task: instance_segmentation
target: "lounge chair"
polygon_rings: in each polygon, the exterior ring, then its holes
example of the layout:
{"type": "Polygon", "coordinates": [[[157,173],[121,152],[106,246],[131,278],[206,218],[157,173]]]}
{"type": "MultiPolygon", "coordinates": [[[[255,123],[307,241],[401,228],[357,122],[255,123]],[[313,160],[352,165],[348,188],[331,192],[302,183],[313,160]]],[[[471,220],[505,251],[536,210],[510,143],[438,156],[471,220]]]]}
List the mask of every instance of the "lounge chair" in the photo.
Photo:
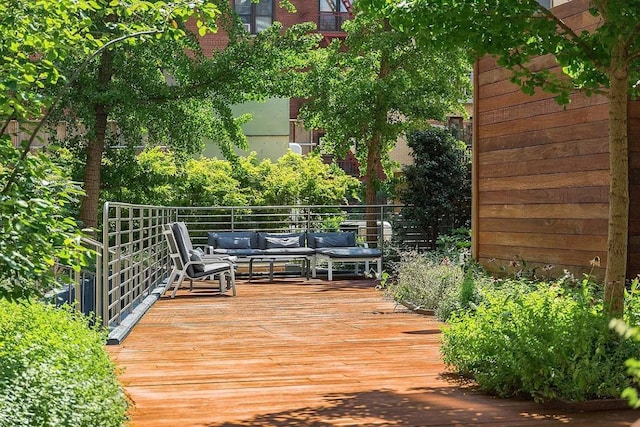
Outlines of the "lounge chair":
{"type": "Polygon", "coordinates": [[[235,279],[235,263],[232,257],[221,255],[204,255],[193,247],[185,223],[171,223],[166,226],[163,233],[167,241],[172,262],[172,269],[168,281],[168,288],[176,281],[171,296],[173,298],[185,278],[190,279],[190,291],[193,287],[193,280],[204,280],[218,275],[220,291],[224,295],[229,288],[232,292],[232,296],[236,296],[235,279]]]}

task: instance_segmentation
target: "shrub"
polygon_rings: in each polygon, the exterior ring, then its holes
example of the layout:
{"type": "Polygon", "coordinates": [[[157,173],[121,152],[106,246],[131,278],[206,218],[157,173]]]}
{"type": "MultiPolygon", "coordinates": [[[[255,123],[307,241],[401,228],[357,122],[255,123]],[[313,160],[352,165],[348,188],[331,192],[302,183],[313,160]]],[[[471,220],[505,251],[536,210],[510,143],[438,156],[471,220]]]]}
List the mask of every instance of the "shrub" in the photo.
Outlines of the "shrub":
{"type": "Polygon", "coordinates": [[[399,198],[405,205],[401,211],[404,219],[417,227],[429,241],[434,243],[445,227],[450,228],[464,227],[470,223],[471,178],[469,161],[465,154],[465,144],[457,140],[446,130],[433,127],[420,132],[414,132],[407,135],[407,142],[412,151],[413,164],[403,167],[406,186],[399,193],[399,198]]]}
{"type": "MultiPolygon", "coordinates": [[[[630,287],[625,293],[625,319],[611,319],[609,326],[624,338],[640,342],[640,282],[637,276],[631,283],[630,287]]],[[[633,377],[633,383],[623,390],[621,396],[627,399],[632,407],[636,408],[640,408],[640,396],[638,389],[640,382],[640,361],[637,356],[626,360],[625,364],[627,369],[627,373],[633,377]]]]}
{"type": "Polygon", "coordinates": [[[115,367],[104,350],[105,335],[101,331],[87,327],[87,317],[70,309],[62,309],[40,303],[19,302],[15,303],[0,299],[0,402],[0,426],[121,426],[125,422],[128,403],[115,374],[115,367]]]}
{"type": "Polygon", "coordinates": [[[86,261],[87,250],[81,246],[77,224],[73,218],[73,208],[77,203],[81,195],[80,189],[67,178],[63,170],[54,164],[44,152],[31,153],[21,160],[21,151],[14,148],[8,135],[0,136],[0,236],[0,298],[14,299],[43,294],[56,285],[57,279],[53,266],[57,263],[79,269],[86,261]]]}
{"type": "Polygon", "coordinates": [[[437,247],[439,251],[448,256],[462,254],[467,256],[471,245],[471,230],[465,227],[460,227],[455,229],[451,229],[448,233],[439,235],[436,242],[437,247]]]}
{"type": "Polygon", "coordinates": [[[435,258],[427,254],[410,251],[401,253],[399,263],[395,266],[394,277],[386,288],[387,294],[397,301],[407,303],[421,309],[433,310],[440,319],[446,319],[450,313],[460,307],[460,290],[464,277],[462,266],[450,262],[448,258],[435,258]]]}
{"type": "Polygon", "coordinates": [[[540,283],[534,291],[528,291],[529,282],[513,290],[505,288],[485,291],[481,302],[475,311],[462,311],[453,314],[449,320],[449,326],[444,328],[441,350],[444,362],[459,373],[474,378],[482,389],[504,397],[520,395],[527,395],[539,400],[559,398],[577,401],[599,398],[619,397],[620,391],[630,384],[630,377],[621,370],[625,360],[640,351],[640,344],[622,339],[610,331],[600,303],[596,302],[585,281],[580,289],[571,289],[560,284],[540,283]]]}

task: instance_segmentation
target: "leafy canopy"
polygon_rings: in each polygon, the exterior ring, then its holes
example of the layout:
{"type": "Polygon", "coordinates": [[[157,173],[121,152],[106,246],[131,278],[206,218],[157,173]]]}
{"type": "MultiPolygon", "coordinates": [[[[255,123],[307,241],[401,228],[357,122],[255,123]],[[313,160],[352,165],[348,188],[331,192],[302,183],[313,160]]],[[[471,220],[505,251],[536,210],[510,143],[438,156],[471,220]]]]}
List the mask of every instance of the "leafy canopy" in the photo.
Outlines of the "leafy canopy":
{"type": "Polygon", "coordinates": [[[125,1],[113,0],[61,0],[57,1],[37,0],[17,0],[0,4],[0,36],[3,41],[0,50],[0,117],[30,118],[39,116],[43,108],[49,108],[57,92],[72,75],[60,67],[71,56],[88,58],[90,54],[116,38],[129,36],[144,31],[157,34],[166,33],[175,38],[184,37],[185,33],[177,25],[177,20],[185,20],[196,11],[201,32],[215,29],[215,17],[219,15],[218,7],[212,2],[204,0],[189,1],[181,0],[171,2],[132,0],[125,1]]]}
{"type": "Polygon", "coordinates": [[[637,25],[640,14],[640,0],[591,0],[589,12],[598,18],[598,25],[576,33],[564,22],[534,0],[463,0],[445,0],[441,1],[423,0],[402,1],[398,0],[361,0],[358,5],[374,16],[387,16],[393,27],[413,36],[420,45],[427,46],[439,45],[458,46],[466,48],[475,56],[490,54],[497,56],[499,64],[514,71],[513,81],[521,85],[525,92],[532,93],[536,86],[557,94],[557,100],[562,103],[568,102],[568,91],[575,88],[583,89],[587,94],[601,91],[609,85],[609,72],[618,60],[630,61],[629,93],[635,97],[640,93],[640,36],[637,25]],[[562,68],[564,75],[549,71],[540,59],[532,61],[536,56],[551,54],[562,68]],[[626,47],[628,58],[615,57],[615,51],[610,48],[621,40],[626,47]]]}
{"type": "MultiPolygon", "coordinates": [[[[3,134],[11,120],[35,119],[55,107],[56,101],[85,69],[96,54],[115,44],[125,42],[134,47],[137,38],[165,33],[174,39],[184,37],[185,33],[176,22],[197,13],[200,28],[211,29],[219,10],[215,3],[203,0],[165,2],[104,0],[16,0],[0,4],[0,36],[4,42],[0,45],[0,118],[3,134]],[[76,58],[75,66],[68,68],[71,58],[76,58]]],[[[8,134],[0,137],[0,213],[1,225],[0,254],[3,267],[0,271],[0,297],[17,298],[45,292],[58,282],[54,266],[57,262],[78,269],[86,262],[87,252],[80,244],[80,235],[73,217],[72,206],[77,205],[81,195],[79,188],[68,179],[66,171],[52,163],[44,153],[30,154],[28,145],[19,150],[12,146],[8,134]]]]}
{"type": "MultiPolygon", "coordinates": [[[[108,157],[109,161],[104,165],[105,183],[101,198],[105,200],[116,200],[124,202],[173,206],[249,206],[312,204],[317,205],[338,205],[357,198],[360,184],[357,179],[349,176],[336,166],[324,164],[318,155],[301,156],[290,151],[275,162],[268,159],[259,161],[254,153],[231,161],[214,158],[205,158],[182,160],[169,150],[151,146],[137,155],[134,150],[113,150],[108,157]]],[[[60,161],[68,157],[60,155],[60,161]]]]}
{"type": "Polygon", "coordinates": [[[309,128],[324,129],[323,150],[343,157],[353,145],[362,170],[369,174],[376,172],[376,176],[367,175],[370,181],[377,180],[377,165],[368,165],[373,162],[382,164],[388,172],[391,167],[387,152],[395,145],[398,136],[407,130],[424,127],[428,119],[443,119],[449,112],[462,110],[461,101],[468,98],[470,65],[460,50],[435,48],[427,49],[418,48],[412,36],[390,27],[386,19],[364,13],[358,13],[353,20],[344,23],[347,36],[343,44],[336,40],[326,49],[317,49],[305,81],[310,101],[302,108],[300,116],[309,128]]]}

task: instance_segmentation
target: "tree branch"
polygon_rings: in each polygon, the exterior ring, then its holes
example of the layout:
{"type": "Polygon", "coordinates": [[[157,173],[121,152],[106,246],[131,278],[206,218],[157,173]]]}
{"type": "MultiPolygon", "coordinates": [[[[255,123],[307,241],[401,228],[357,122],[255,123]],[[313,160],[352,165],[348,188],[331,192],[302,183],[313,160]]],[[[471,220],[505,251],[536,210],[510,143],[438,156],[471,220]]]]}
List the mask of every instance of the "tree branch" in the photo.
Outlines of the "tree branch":
{"type": "MultiPolygon", "coordinates": [[[[0,135],[3,135],[5,132],[11,121],[12,120],[15,118],[13,113],[12,112],[7,118],[1,130],[0,131],[0,135]]],[[[15,106],[13,109],[14,113],[15,111],[15,106]]]]}

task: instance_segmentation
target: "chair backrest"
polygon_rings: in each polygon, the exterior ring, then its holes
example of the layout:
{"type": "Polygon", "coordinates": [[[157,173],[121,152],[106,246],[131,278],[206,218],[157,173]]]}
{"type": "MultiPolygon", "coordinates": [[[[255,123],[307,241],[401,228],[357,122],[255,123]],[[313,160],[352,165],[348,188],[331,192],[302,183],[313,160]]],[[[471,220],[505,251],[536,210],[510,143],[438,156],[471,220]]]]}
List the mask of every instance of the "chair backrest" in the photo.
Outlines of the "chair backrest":
{"type": "MultiPolygon", "coordinates": [[[[185,266],[191,259],[191,251],[193,250],[193,246],[189,236],[189,233],[185,223],[183,222],[175,222],[171,224],[171,227],[178,251],[182,260],[185,266]]],[[[194,267],[191,264],[187,269],[187,274],[192,277],[195,273],[194,267]]]]}
{"type": "Polygon", "coordinates": [[[183,260],[179,250],[171,227],[169,227],[163,231],[163,233],[167,241],[169,252],[170,257],[178,270],[183,270],[186,264],[183,260]]]}

